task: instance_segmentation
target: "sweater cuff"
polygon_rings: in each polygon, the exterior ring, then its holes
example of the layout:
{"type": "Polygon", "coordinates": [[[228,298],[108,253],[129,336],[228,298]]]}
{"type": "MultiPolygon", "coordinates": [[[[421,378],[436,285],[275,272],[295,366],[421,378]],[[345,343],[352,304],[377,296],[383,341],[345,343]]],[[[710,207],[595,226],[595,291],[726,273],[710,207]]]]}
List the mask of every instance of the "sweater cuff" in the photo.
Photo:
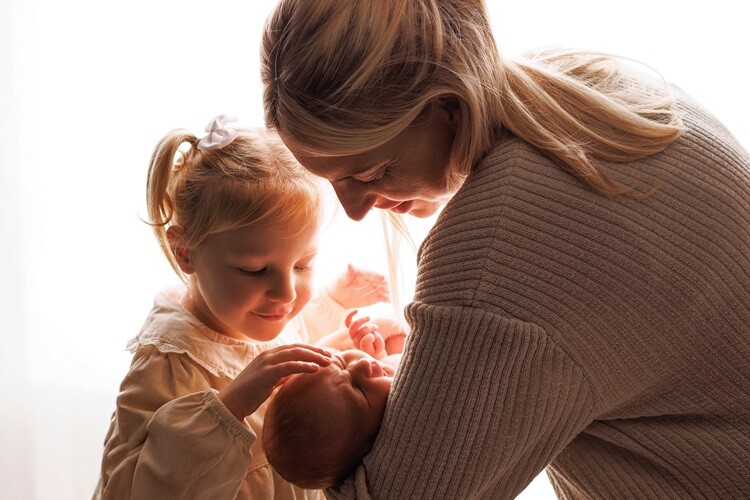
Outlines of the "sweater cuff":
{"type": "Polygon", "coordinates": [[[218,391],[214,389],[210,389],[204,392],[204,407],[216,420],[220,425],[228,430],[248,447],[255,441],[256,436],[253,430],[247,426],[246,422],[240,422],[221,401],[218,397],[218,391]]]}

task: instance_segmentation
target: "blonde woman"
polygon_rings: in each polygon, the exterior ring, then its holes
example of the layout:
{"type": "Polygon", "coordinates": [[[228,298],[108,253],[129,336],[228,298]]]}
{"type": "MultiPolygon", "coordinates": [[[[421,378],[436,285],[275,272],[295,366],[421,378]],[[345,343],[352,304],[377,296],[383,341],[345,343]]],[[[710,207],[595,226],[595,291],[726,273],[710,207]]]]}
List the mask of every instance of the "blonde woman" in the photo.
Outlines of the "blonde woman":
{"type": "Polygon", "coordinates": [[[266,119],[306,169],[330,181],[350,218],[357,220],[373,208],[424,217],[448,202],[420,249],[416,298],[405,310],[411,330],[375,445],[360,466],[328,493],[334,498],[513,498],[544,468],[561,498],[742,498],[750,496],[750,177],[750,156],[715,117],[678,89],[605,55],[565,50],[540,51],[515,60],[501,58],[496,48],[482,0],[282,0],[269,18],[261,48],[266,119]]]}

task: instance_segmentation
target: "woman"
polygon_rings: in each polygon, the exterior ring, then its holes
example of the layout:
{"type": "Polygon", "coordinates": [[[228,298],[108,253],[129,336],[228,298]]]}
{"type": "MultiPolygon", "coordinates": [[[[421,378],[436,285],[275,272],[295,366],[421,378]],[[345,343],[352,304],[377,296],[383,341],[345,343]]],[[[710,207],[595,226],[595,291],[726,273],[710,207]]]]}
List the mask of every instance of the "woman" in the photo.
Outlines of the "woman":
{"type": "Polygon", "coordinates": [[[512,498],[545,467],[559,497],[741,498],[750,496],[750,161],[748,154],[716,119],[677,88],[626,68],[608,56],[568,51],[543,51],[518,60],[503,60],[496,50],[483,2],[476,0],[393,0],[378,2],[335,0],[282,0],[267,23],[262,52],[266,118],[307,170],[330,180],[349,217],[359,221],[372,207],[425,217],[449,200],[420,250],[417,292],[405,312],[412,329],[375,446],[360,467],[329,493],[338,498],[512,498]]]}

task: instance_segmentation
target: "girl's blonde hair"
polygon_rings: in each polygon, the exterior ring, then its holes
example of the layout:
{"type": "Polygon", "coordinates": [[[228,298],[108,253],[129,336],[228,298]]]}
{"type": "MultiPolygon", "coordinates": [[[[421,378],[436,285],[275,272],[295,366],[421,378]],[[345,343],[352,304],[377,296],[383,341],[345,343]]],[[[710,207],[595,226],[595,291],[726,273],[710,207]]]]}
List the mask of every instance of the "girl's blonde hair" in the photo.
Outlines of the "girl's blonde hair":
{"type": "Polygon", "coordinates": [[[319,181],[300,165],[274,132],[260,129],[238,129],[239,136],[223,148],[202,150],[197,148],[198,138],[187,131],[177,129],[166,134],[154,149],[148,172],[147,189],[147,204],[149,219],[164,253],[175,271],[185,281],[186,277],[179,267],[167,237],[167,230],[171,225],[183,228],[187,248],[197,248],[211,235],[261,222],[279,225],[284,232],[299,230],[318,220],[323,202],[319,181]]]}
{"type": "Polygon", "coordinates": [[[632,79],[616,58],[602,54],[567,50],[548,50],[529,54],[516,60],[502,60],[497,50],[483,0],[392,0],[370,1],[318,0],[281,0],[267,22],[262,44],[262,71],[266,124],[294,137],[295,141],[313,154],[346,155],[369,150],[391,139],[415,120],[431,101],[441,98],[455,99],[462,115],[453,145],[451,167],[444,178],[448,188],[456,188],[504,130],[532,144],[600,193],[623,194],[630,190],[612,181],[595,159],[626,161],[658,153],[679,136],[683,128],[668,92],[651,90],[632,79]]]}

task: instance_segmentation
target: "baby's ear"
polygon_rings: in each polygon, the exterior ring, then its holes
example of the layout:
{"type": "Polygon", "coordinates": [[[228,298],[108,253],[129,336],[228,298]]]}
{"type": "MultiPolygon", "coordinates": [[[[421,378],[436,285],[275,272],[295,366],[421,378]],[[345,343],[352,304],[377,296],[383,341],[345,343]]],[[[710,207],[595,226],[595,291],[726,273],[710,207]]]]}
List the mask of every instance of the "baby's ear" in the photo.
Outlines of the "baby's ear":
{"type": "Polygon", "coordinates": [[[178,226],[170,226],[166,233],[170,248],[181,270],[186,274],[192,274],[194,271],[194,267],[192,264],[189,253],[189,249],[186,242],[186,236],[184,230],[178,226]]]}

